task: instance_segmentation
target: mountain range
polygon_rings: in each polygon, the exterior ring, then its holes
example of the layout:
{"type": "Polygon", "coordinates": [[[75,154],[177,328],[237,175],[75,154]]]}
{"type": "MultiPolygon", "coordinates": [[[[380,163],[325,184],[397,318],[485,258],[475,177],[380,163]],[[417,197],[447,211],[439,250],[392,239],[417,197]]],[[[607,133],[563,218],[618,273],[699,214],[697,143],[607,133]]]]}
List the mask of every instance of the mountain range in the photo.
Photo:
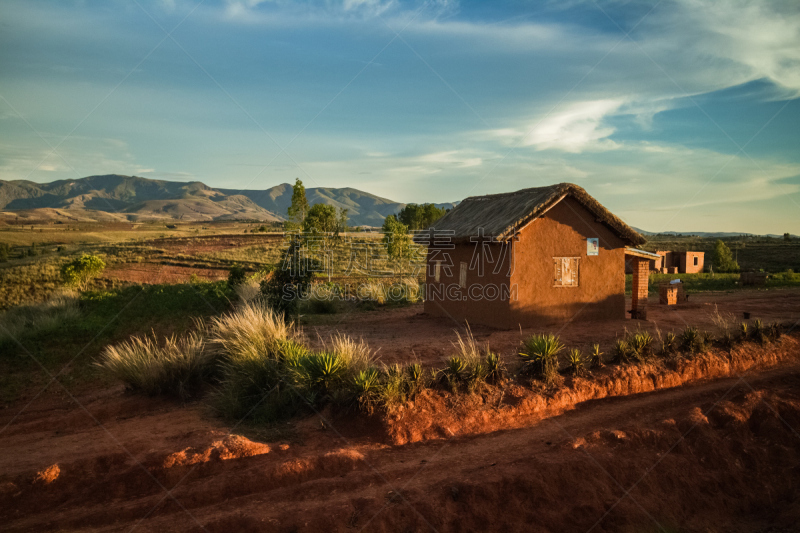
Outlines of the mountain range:
{"type": "MultiPolygon", "coordinates": [[[[291,184],[281,184],[265,190],[212,188],[201,182],[176,182],[121,175],[99,175],[73,180],[60,180],[44,184],[22,180],[8,181],[0,180],[0,217],[7,218],[21,216],[34,219],[54,219],[66,222],[93,221],[142,221],[164,219],[191,221],[236,220],[283,221],[291,202],[292,188],[291,184]]],[[[407,205],[351,188],[307,188],[306,193],[309,204],[322,203],[348,209],[349,225],[380,226],[387,215],[396,213],[407,205]]],[[[441,204],[450,208],[456,204],[441,204]]]]}
{"type": "MultiPolygon", "coordinates": [[[[285,183],[263,190],[214,188],[199,182],[178,182],[112,174],[92,176],[73,180],[60,180],[47,183],[37,183],[25,180],[0,181],[0,220],[18,218],[72,222],[147,221],[165,219],[189,221],[238,220],[285,221],[292,194],[292,185],[285,183]]],[[[322,203],[348,209],[349,224],[353,226],[381,226],[386,216],[399,212],[406,204],[394,201],[352,188],[320,188],[306,188],[306,195],[310,205],[322,203]]],[[[716,232],[681,232],[682,235],[695,235],[701,237],[732,237],[751,234],[716,232]]],[[[435,204],[447,209],[457,206],[457,202],[435,204]]],[[[634,228],[643,235],[651,237],[654,233],[634,228]]],[[[671,231],[661,234],[678,234],[671,231]]]]}

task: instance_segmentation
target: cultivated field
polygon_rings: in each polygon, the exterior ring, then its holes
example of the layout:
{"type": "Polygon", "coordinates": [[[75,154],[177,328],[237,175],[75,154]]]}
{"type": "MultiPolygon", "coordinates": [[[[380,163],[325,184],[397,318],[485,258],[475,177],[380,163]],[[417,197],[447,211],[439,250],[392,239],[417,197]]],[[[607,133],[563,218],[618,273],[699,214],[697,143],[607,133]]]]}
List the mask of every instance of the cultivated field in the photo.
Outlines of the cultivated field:
{"type": "MultiPolygon", "coordinates": [[[[800,514],[800,336],[795,328],[800,317],[800,243],[769,240],[744,246],[761,254],[738,251],[740,266],[771,272],[765,287],[742,287],[736,274],[653,276],[647,320],[568,321],[541,328],[505,331],[422,315],[420,252],[401,265],[390,262],[377,234],[351,233],[320,261],[327,266],[315,275],[315,298],[301,304],[293,327],[275,320],[256,295],[287,244],[281,235],[260,224],[230,223],[81,225],[70,229],[51,224],[1,227],[0,241],[10,245],[8,261],[0,262],[0,432],[0,522],[7,531],[73,530],[216,531],[792,531],[800,514]],[[107,264],[102,274],[79,291],[64,291],[60,266],[88,252],[107,264]],[[671,276],[685,280],[689,301],[678,306],[658,306],[657,283],[671,276]],[[227,281],[232,268],[240,266],[245,281],[234,286],[227,281]],[[384,287],[402,287],[403,298],[392,302],[384,287]],[[558,344],[552,357],[541,350],[544,341],[558,344]],[[326,302],[328,294],[348,294],[347,301],[326,302]]],[[[691,240],[691,250],[714,243],[691,240]]]]}

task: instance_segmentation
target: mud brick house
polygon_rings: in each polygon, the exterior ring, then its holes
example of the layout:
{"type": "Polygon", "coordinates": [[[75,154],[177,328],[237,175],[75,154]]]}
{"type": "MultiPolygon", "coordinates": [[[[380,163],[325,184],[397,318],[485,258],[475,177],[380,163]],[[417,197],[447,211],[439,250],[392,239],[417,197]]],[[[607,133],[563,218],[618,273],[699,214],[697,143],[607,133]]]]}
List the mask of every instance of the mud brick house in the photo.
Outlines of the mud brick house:
{"type": "MultiPolygon", "coordinates": [[[[650,270],[663,273],[698,273],[703,271],[704,265],[704,252],[692,251],[676,252],[678,251],[657,251],[656,254],[660,257],[654,258],[650,261],[650,270]]],[[[626,273],[632,273],[634,268],[630,260],[626,265],[626,273]]]]}
{"type": "Polygon", "coordinates": [[[659,256],[629,247],[645,243],[645,239],[604,207],[579,186],[567,182],[550,186],[526,189],[515,192],[467,198],[429,228],[415,236],[415,242],[428,245],[425,301],[424,308],[427,314],[502,328],[528,327],[567,320],[583,320],[625,317],[625,260],[628,255],[645,277],[636,274],[635,284],[644,286],[644,290],[634,291],[634,316],[646,316],[648,263],[659,256]]]}

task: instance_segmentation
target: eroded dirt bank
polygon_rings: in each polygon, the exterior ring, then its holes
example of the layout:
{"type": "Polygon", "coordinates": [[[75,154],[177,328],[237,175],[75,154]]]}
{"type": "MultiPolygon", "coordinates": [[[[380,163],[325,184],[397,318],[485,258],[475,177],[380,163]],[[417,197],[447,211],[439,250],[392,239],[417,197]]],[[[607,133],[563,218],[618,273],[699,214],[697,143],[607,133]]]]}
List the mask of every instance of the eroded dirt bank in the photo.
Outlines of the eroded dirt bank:
{"type": "Polygon", "coordinates": [[[609,366],[593,371],[590,377],[567,377],[563,386],[553,391],[545,390],[534,381],[531,386],[525,383],[495,387],[487,386],[481,395],[454,395],[435,389],[427,390],[413,402],[396,410],[384,419],[387,437],[394,445],[436,439],[445,439],[458,435],[470,435],[528,426],[543,418],[559,414],[584,402],[610,397],[635,394],[676,387],[699,381],[741,375],[787,363],[800,361],[800,341],[794,333],[764,347],[751,342],[745,343],[730,351],[714,349],[689,359],[680,358],[672,361],[630,366],[609,366]]]}
{"type": "Polygon", "coordinates": [[[103,428],[74,409],[67,424],[62,410],[40,410],[11,426],[0,441],[0,522],[7,531],[78,530],[133,531],[582,531],[721,531],[772,532],[793,531],[800,518],[800,366],[786,365],[756,374],[641,394],[586,402],[575,409],[524,428],[401,446],[382,445],[353,427],[323,427],[317,419],[304,422],[290,437],[263,443],[252,442],[211,423],[198,408],[128,397],[119,391],[85,401],[103,428]]]}

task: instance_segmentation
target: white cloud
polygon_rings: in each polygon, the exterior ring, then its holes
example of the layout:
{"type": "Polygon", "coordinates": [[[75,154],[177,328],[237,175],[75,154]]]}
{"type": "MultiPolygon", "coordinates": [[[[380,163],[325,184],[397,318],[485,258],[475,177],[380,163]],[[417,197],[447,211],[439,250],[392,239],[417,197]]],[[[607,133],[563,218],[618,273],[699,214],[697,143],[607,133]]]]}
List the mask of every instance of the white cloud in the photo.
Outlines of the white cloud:
{"type": "Polygon", "coordinates": [[[616,113],[623,104],[622,100],[610,99],[576,102],[567,105],[561,110],[546,114],[541,118],[521,127],[511,128],[504,128],[482,132],[483,136],[503,142],[511,146],[523,146],[532,147],[537,150],[556,150],[572,153],[580,153],[586,151],[600,151],[616,149],[618,144],[607,138],[615,132],[614,128],[603,124],[603,119],[616,113]]]}
{"type": "Polygon", "coordinates": [[[685,19],[682,27],[695,32],[696,42],[691,46],[704,54],[734,61],[740,65],[748,78],[755,79],[765,77],[786,88],[794,90],[795,96],[800,94],[800,11],[797,3],[766,2],[737,0],[722,2],[707,0],[680,0],[684,8],[679,16],[694,22],[687,25],[685,19]]]}

